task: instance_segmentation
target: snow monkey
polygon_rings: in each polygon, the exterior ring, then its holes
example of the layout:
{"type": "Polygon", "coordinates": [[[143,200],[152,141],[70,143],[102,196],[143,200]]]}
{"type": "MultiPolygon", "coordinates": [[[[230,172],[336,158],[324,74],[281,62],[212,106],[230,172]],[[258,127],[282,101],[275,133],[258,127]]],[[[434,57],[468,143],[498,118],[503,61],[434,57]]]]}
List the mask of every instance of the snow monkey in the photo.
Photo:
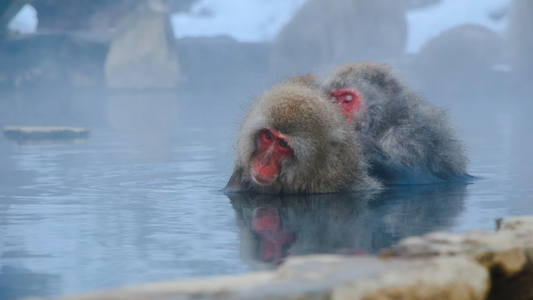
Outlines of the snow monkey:
{"type": "Polygon", "coordinates": [[[230,192],[247,191],[276,194],[280,193],[297,194],[329,193],[370,189],[379,189],[382,185],[368,174],[368,165],[363,155],[358,133],[345,121],[342,113],[338,106],[330,100],[328,95],[315,86],[312,80],[289,79],[272,87],[256,99],[246,113],[240,126],[236,146],[237,154],[232,175],[225,189],[230,192]]]}
{"type": "Polygon", "coordinates": [[[341,66],[326,79],[323,85],[324,90],[330,94],[332,102],[336,102],[341,108],[347,122],[353,125],[359,134],[358,139],[362,142],[364,154],[370,165],[370,174],[382,180],[387,184],[427,184],[460,181],[472,178],[466,171],[468,161],[463,146],[450,123],[444,110],[429,105],[413,92],[388,65],[372,62],[358,62],[341,66]]]}

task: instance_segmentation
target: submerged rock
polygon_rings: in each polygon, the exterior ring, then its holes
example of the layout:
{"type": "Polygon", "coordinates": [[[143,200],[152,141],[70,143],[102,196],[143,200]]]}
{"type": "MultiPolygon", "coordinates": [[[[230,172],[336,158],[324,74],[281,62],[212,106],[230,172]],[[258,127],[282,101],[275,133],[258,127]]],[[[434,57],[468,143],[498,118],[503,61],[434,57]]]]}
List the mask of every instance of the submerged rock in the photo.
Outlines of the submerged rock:
{"type": "Polygon", "coordinates": [[[88,137],[90,133],[89,129],[85,128],[73,127],[29,127],[9,126],[4,127],[4,136],[9,139],[17,141],[35,141],[58,140],[62,140],[83,139],[88,137]]]}

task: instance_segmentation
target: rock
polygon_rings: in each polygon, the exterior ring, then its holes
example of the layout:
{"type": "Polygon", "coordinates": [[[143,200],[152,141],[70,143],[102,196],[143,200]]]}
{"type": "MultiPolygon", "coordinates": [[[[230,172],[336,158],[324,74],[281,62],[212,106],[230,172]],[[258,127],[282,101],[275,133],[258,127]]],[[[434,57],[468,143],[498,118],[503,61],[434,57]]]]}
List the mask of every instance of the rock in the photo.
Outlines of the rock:
{"type": "Polygon", "coordinates": [[[95,35],[84,35],[76,33],[69,33],[13,35],[0,43],[0,88],[31,89],[44,89],[48,91],[55,89],[63,90],[73,87],[100,87],[104,85],[104,63],[109,47],[106,37],[95,35]]]}
{"type": "MultiPolygon", "coordinates": [[[[102,1],[92,1],[88,2],[84,1],[60,0],[34,0],[30,3],[35,7],[38,12],[39,20],[38,26],[40,30],[83,30],[106,29],[114,28],[116,24],[118,16],[130,13],[135,10],[138,5],[149,1],[147,0],[124,0],[102,1]]],[[[198,0],[159,0],[165,3],[172,13],[182,11],[188,10],[191,4],[198,0]]]]}
{"type": "Polygon", "coordinates": [[[533,263],[533,216],[516,216],[514,217],[508,217],[496,220],[497,230],[503,233],[510,234],[516,239],[521,246],[525,252],[529,262],[533,263]]]}
{"type": "Polygon", "coordinates": [[[112,42],[105,64],[105,70],[107,85],[112,88],[127,89],[160,88],[175,88],[180,80],[180,74],[175,46],[175,40],[168,13],[147,8],[142,8],[126,16],[119,22],[116,34],[112,42]]]}
{"type": "Polygon", "coordinates": [[[212,296],[214,298],[219,297],[221,298],[237,290],[251,288],[273,281],[276,274],[268,272],[258,272],[253,274],[202,279],[198,280],[188,280],[172,282],[172,281],[147,284],[134,287],[128,287],[105,291],[90,293],[79,296],[73,296],[62,298],[65,300],[117,300],[121,299],[125,300],[129,299],[144,300],[167,299],[175,298],[200,297],[212,296]]]}
{"type": "Polygon", "coordinates": [[[108,300],[128,299],[145,300],[168,299],[337,299],[457,299],[483,299],[487,293],[489,279],[487,271],[482,267],[464,257],[435,258],[412,261],[408,260],[381,260],[374,257],[355,257],[322,255],[290,259],[276,271],[259,272],[246,275],[221,277],[214,279],[147,284],[142,286],[119,289],[63,298],[71,300],[108,300]]]}
{"type": "Polygon", "coordinates": [[[403,0],[405,4],[407,9],[416,9],[425,7],[438,4],[441,3],[441,0],[403,0]]]}
{"type": "Polygon", "coordinates": [[[270,43],[257,43],[239,42],[230,37],[224,36],[217,36],[213,37],[189,37],[178,39],[178,55],[182,72],[187,78],[191,84],[201,85],[226,84],[247,84],[252,81],[257,82],[264,82],[267,77],[268,65],[268,57],[270,53],[270,43]]]}
{"type": "Polygon", "coordinates": [[[500,74],[492,69],[503,60],[503,40],[499,35],[489,29],[479,25],[468,24],[452,28],[431,39],[419,52],[415,57],[413,69],[421,89],[428,94],[439,95],[444,97],[467,94],[472,92],[489,94],[494,87],[501,90],[503,85],[500,74]]]}
{"type": "Polygon", "coordinates": [[[339,0],[335,1],[321,0],[309,0],[300,9],[289,23],[283,27],[274,42],[271,58],[271,72],[275,75],[284,75],[328,70],[337,64],[359,60],[385,60],[398,57],[403,53],[407,38],[407,24],[404,5],[403,1],[379,0],[339,0]]]}
{"type": "MultiPolygon", "coordinates": [[[[292,258],[277,272],[292,279],[317,281],[314,286],[319,287],[321,282],[331,281],[334,287],[331,292],[324,295],[324,299],[465,299],[483,299],[488,290],[488,273],[481,267],[464,258],[424,259],[415,261],[405,260],[380,260],[372,257],[346,258],[335,256],[311,256],[303,258],[292,258]]],[[[293,296],[286,299],[298,299],[293,296]]]]}
{"type": "MultiPolygon", "coordinates": [[[[529,254],[533,248],[533,216],[503,218],[497,221],[498,232],[486,232],[472,231],[461,234],[455,233],[436,232],[417,237],[411,237],[382,252],[380,256],[316,255],[291,257],[275,270],[258,272],[242,275],[184,281],[155,283],[60,298],[66,300],[114,300],[134,298],[138,300],[175,299],[330,299],[334,300],[353,299],[505,299],[533,299],[533,261],[529,254]]],[[[275,218],[281,215],[268,206],[260,215],[275,218]]]]}
{"type": "Polygon", "coordinates": [[[6,34],[8,30],[7,29],[7,25],[12,19],[27,2],[23,0],[4,0],[0,5],[0,39],[2,34],[6,34]]]}
{"type": "Polygon", "coordinates": [[[533,1],[529,0],[514,0],[511,5],[507,35],[507,43],[510,61],[514,76],[516,81],[530,88],[529,82],[533,76],[533,20],[531,17],[533,14],[533,1]]]}
{"type": "Polygon", "coordinates": [[[439,232],[429,234],[419,237],[412,237],[405,239],[390,249],[382,252],[382,256],[405,257],[455,256],[467,256],[477,261],[481,264],[490,269],[499,268],[506,276],[511,276],[517,274],[525,267],[527,260],[521,244],[510,234],[504,234],[472,231],[464,234],[459,234],[439,232]]]}
{"type": "Polygon", "coordinates": [[[409,264],[405,265],[406,269],[400,268],[391,268],[381,274],[369,274],[368,279],[354,282],[335,288],[331,298],[336,299],[421,299],[484,299],[488,291],[489,281],[488,272],[479,266],[464,258],[454,258],[450,259],[423,260],[409,266],[416,267],[418,271],[412,272],[408,270],[409,264]]]}
{"type": "Polygon", "coordinates": [[[500,221],[501,226],[506,229],[496,233],[486,232],[468,232],[464,234],[440,233],[433,233],[420,237],[412,237],[405,239],[391,248],[382,252],[383,257],[413,257],[456,256],[468,257],[486,267],[491,272],[492,284],[489,299],[531,299],[533,295],[533,286],[529,283],[533,281],[533,262],[531,254],[533,247],[533,230],[527,234],[520,228],[517,233],[512,231],[513,226],[524,222],[511,219],[500,221]]]}
{"type": "Polygon", "coordinates": [[[496,226],[497,230],[502,231],[519,231],[533,233],[533,216],[516,216],[512,217],[508,217],[502,218],[496,220],[496,226]]]}
{"type": "Polygon", "coordinates": [[[29,127],[9,126],[4,127],[4,136],[9,139],[18,141],[41,140],[63,140],[78,139],[87,138],[90,132],[87,128],[69,127],[29,127]]]}
{"type": "Polygon", "coordinates": [[[520,274],[511,280],[501,279],[501,276],[497,277],[493,285],[492,299],[507,299],[505,298],[512,294],[515,299],[529,299],[533,298],[533,285],[529,283],[533,282],[533,216],[516,216],[514,217],[507,217],[496,220],[497,230],[503,233],[512,234],[521,245],[528,261],[526,268],[523,269],[520,274]]]}

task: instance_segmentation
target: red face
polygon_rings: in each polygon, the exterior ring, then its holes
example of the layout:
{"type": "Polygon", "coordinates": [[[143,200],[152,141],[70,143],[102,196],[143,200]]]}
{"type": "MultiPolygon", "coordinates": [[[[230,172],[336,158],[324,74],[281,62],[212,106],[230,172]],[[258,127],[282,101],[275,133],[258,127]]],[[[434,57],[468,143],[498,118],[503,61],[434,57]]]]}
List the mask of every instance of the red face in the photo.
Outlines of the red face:
{"type": "Polygon", "coordinates": [[[361,98],[359,93],[357,90],[345,89],[340,90],[336,90],[329,93],[337,99],[337,103],[340,105],[343,112],[348,122],[353,122],[353,114],[360,109],[361,105],[361,98]]]}
{"type": "Polygon", "coordinates": [[[291,155],[292,151],[287,142],[289,138],[276,130],[262,129],[259,134],[259,147],[257,155],[254,157],[252,177],[258,183],[264,185],[272,184],[277,178],[280,172],[281,162],[284,158],[291,155]]]}
{"type": "Polygon", "coordinates": [[[252,222],[252,230],[259,235],[260,241],[260,258],[266,262],[271,262],[279,265],[289,253],[290,249],[295,242],[295,238],[293,234],[284,230],[279,215],[277,208],[270,208],[262,207],[254,211],[252,222]]]}

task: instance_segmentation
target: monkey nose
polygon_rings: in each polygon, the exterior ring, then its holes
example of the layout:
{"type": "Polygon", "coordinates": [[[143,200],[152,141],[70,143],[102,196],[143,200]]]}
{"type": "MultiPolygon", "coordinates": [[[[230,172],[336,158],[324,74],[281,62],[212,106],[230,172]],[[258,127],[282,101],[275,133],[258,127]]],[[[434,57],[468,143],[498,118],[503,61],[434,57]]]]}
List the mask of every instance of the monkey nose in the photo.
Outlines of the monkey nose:
{"type": "Polygon", "coordinates": [[[260,184],[265,185],[269,185],[273,183],[276,179],[277,177],[277,173],[276,175],[272,177],[268,177],[263,175],[259,173],[254,173],[253,176],[254,181],[255,181],[260,184]]]}
{"type": "Polygon", "coordinates": [[[255,162],[253,170],[253,178],[256,182],[260,184],[267,185],[272,184],[276,179],[279,173],[279,169],[277,165],[271,161],[267,162],[269,163],[255,162]]]}

